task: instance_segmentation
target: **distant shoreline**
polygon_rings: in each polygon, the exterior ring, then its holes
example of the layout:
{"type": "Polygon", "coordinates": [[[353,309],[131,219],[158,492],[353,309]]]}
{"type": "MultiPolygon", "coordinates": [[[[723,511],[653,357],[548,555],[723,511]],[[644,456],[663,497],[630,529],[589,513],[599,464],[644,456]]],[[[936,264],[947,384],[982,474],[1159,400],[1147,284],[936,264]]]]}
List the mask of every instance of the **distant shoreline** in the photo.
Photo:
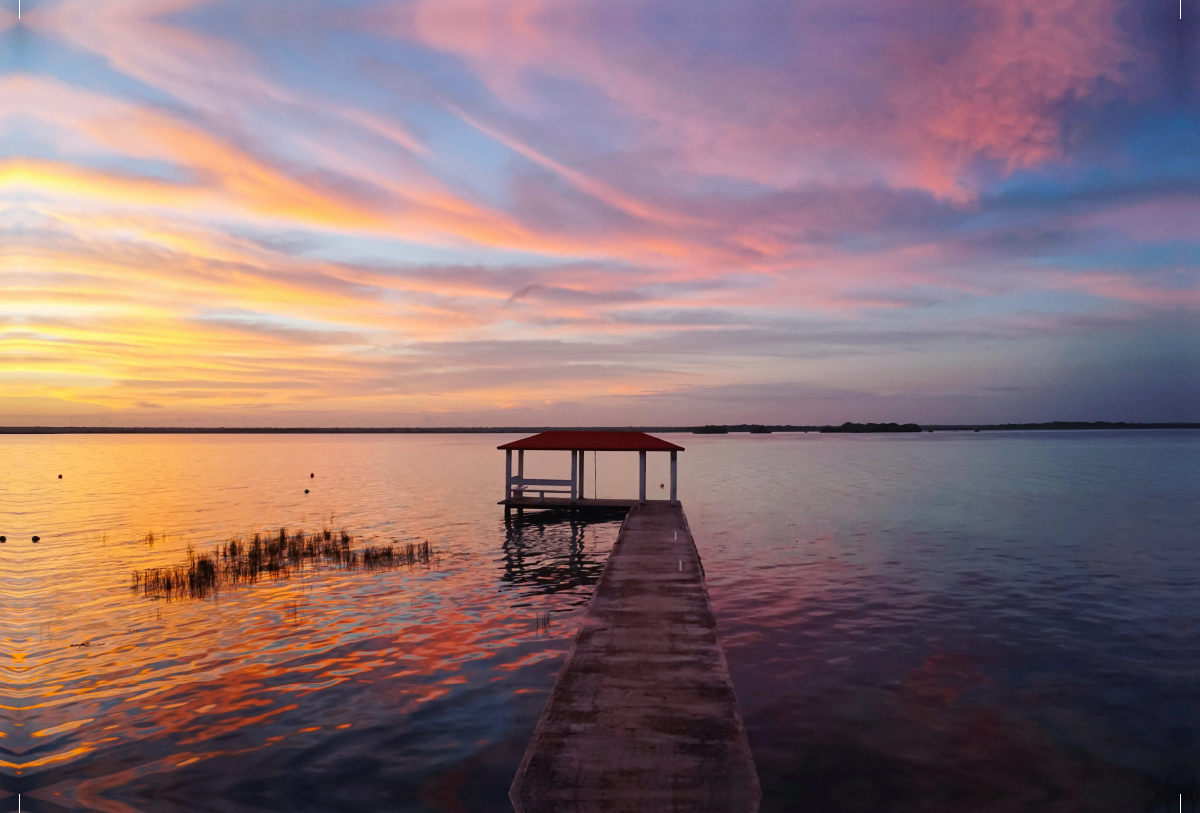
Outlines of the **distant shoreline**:
{"type": "MultiPolygon", "coordinates": [[[[749,433],[754,434],[807,432],[818,433],[837,428],[830,425],[775,425],[743,424],[723,426],[724,432],[714,431],[719,427],[685,426],[572,427],[453,427],[437,428],[415,427],[78,427],[70,426],[0,427],[0,434],[20,435],[55,434],[303,434],[516,434],[560,430],[587,431],[639,431],[657,433],[721,434],[749,433]]],[[[919,432],[974,431],[1011,431],[1159,429],[1200,429],[1200,423],[1055,422],[1026,424],[920,425],[919,432]]]]}

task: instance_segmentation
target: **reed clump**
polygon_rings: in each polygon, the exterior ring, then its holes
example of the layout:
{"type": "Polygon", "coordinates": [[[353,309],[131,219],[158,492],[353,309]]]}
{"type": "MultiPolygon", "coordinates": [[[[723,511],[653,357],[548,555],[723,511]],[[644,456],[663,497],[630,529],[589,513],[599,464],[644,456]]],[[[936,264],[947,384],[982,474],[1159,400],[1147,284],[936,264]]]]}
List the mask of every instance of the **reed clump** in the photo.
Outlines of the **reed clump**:
{"type": "Polygon", "coordinates": [[[435,555],[429,542],[353,547],[351,535],[345,531],[334,532],[328,528],[312,533],[281,528],[277,532],[256,534],[248,541],[238,537],[231,538],[208,553],[198,554],[189,546],[185,563],[171,567],[153,568],[132,572],[131,590],[147,597],[170,600],[185,597],[202,599],[217,595],[223,587],[253,584],[264,578],[283,579],[306,571],[347,570],[361,569],[371,571],[431,564],[435,555]]]}

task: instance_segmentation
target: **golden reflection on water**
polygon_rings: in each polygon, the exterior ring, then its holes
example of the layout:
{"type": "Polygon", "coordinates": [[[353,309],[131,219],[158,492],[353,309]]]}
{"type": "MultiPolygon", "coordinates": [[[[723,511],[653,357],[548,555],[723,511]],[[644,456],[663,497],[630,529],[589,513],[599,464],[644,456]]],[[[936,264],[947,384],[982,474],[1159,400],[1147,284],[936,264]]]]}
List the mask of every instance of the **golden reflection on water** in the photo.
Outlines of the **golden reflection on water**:
{"type": "Polygon", "coordinates": [[[497,499],[502,486],[502,436],[396,439],[127,437],[13,438],[0,447],[0,465],[23,475],[3,484],[0,562],[3,735],[0,771],[3,787],[62,806],[120,810],[168,773],[243,772],[248,776],[221,779],[211,792],[268,768],[259,753],[336,747],[355,753],[354,732],[419,718],[427,753],[412,759],[411,772],[418,778],[454,762],[486,742],[504,739],[512,727],[509,697],[546,692],[618,526],[619,516],[598,524],[538,524],[528,541],[508,539],[497,499]],[[429,564],[379,571],[308,571],[224,590],[210,600],[152,600],[128,590],[132,571],[180,564],[190,546],[201,553],[232,536],[288,528],[315,531],[333,524],[372,544],[430,539],[439,555],[429,564]],[[549,609],[556,617],[551,635],[536,627],[535,616],[549,609]],[[471,715],[494,718],[479,725],[471,715]]]}

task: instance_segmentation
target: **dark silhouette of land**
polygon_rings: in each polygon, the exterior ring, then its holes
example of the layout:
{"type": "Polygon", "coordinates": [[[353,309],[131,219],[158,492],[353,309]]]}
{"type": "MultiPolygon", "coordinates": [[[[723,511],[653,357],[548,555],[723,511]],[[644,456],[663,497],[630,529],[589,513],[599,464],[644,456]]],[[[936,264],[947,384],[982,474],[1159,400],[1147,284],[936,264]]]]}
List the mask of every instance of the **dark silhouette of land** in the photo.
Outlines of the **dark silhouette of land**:
{"type": "Polygon", "coordinates": [[[907,424],[887,423],[883,424],[871,423],[863,424],[846,422],[836,427],[830,426],[822,427],[819,431],[823,433],[869,434],[880,433],[918,433],[922,431],[922,427],[911,423],[907,424]]]}
{"type": "Polygon", "coordinates": [[[691,426],[603,426],[581,427],[538,426],[454,427],[134,427],[16,426],[0,427],[0,434],[425,434],[458,433],[518,434],[551,431],[636,431],[658,433],[724,434],[735,433],[762,434],[796,432],[849,433],[947,431],[1103,430],[1142,429],[1200,429],[1200,422],[1153,423],[1054,421],[1041,423],[947,425],[933,424],[859,424],[847,422],[839,426],[823,425],[773,425],[751,424],[691,426]]]}

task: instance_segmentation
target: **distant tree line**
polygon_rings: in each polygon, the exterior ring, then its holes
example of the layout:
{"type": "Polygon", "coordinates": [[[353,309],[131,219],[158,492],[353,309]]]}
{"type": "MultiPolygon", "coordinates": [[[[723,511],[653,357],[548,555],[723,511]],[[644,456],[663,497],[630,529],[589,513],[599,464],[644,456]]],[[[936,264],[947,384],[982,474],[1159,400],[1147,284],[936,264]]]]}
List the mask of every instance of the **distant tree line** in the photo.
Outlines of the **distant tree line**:
{"type": "Polygon", "coordinates": [[[846,422],[837,427],[825,426],[818,430],[822,433],[850,433],[854,434],[867,433],[918,433],[923,430],[919,425],[911,423],[906,424],[888,423],[869,423],[863,424],[850,422],[846,422]]]}
{"type": "Polygon", "coordinates": [[[1135,423],[1098,421],[1092,422],[1070,421],[1055,421],[1051,422],[1014,424],[1006,424],[991,426],[980,426],[979,429],[1008,430],[1066,430],[1089,429],[1128,429],[1151,428],[1199,428],[1200,424],[1190,423],[1135,423]]]}
{"type": "Polygon", "coordinates": [[[921,432],[922,428],[915,424],[882,423],[883,424],[869,423],[863,424],[847,422],[839,426],[762,425],[758,424],[724,425],[709,425],[692,428],[693,434],[725,434],[743,432],[754,434],[769,434],[775,432],[801,432],[840,433],[878,433],[901,432],[921,432]]]}
{"type": "Polygon", "coordinates": [[[742,424],[740,425],[708,425],[701,427],[696,427],[692,430],[694,434],[725,434],[737,432],[746,432],[754,434],[769,434],[776,431],[806,431],[813,427],[785,426],[771,426],[755,424],[742,424]]]}
{"type": "MultiPolygon", "coordinates": [[[[689,429],[695,434],[724,434],[742,432],[757,433],[794,432],[845,433],[851,434],[872,433],[912,433],[942,431],[1096,430],[1145,429],[1200,429],[1200,423],[1136,423],[1097,421],[1093,422],[1071,421],[1052,421],[1054,422],[1028,423],[951,425],[920,425],[912,423],[865,423],[845,422],[839,426],[765,425],[754,424],[697,426],[689,429]]],[[[661,431],[688,431],[688,428],[681,428],[661,431]]]]}

